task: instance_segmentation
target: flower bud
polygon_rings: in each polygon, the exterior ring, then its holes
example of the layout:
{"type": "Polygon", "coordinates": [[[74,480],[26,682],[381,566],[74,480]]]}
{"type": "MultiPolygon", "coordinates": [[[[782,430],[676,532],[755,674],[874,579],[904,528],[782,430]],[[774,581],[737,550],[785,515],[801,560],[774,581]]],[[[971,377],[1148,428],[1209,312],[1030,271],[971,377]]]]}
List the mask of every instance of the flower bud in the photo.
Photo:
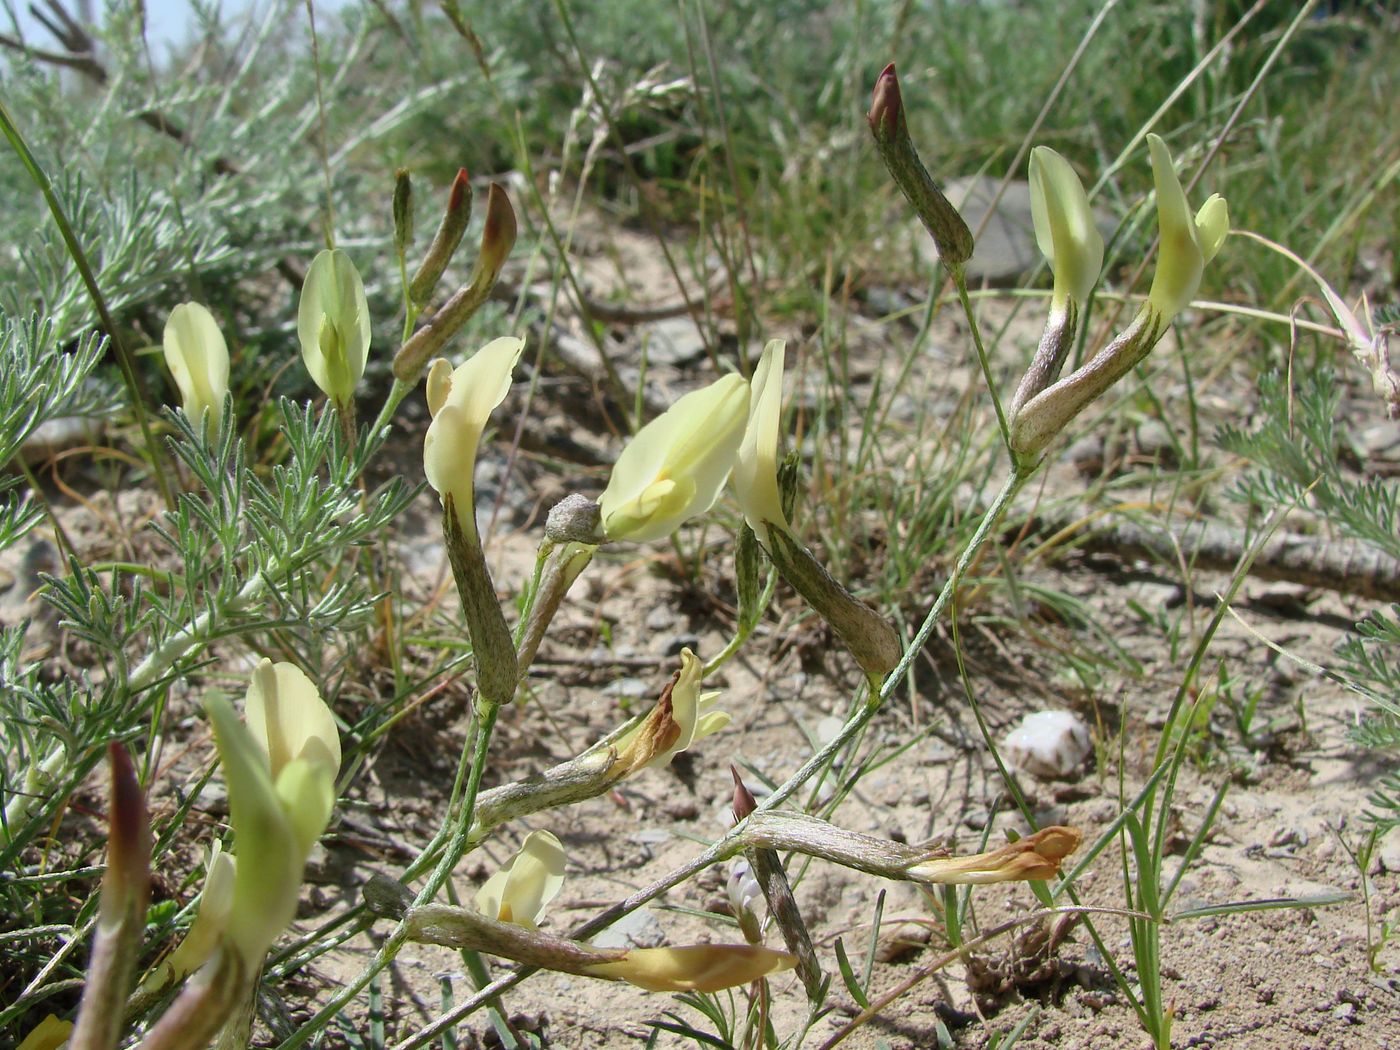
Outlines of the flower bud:
{"type": "Polygon", "coordinates": [[[756,905],[763,893],[748,861],[741,858],[733,862],[726,883],[726,893],[731,911],[737,921],[747,943],[760,944],[762,940],[761,925],[756,905]]]}
{"type": "Polygon", "coordinates": [[[483,229],[481,246],[468,285],[454,294],[430,320],[406,341],[395,357],[393,364],[394,375],[402,382],[415,383],[425,366],[483,305],[495,284],[516,239],[517,227],[515,215],[505,191],[493,182],[488,192],[487,213],[483,229]]]}
{"type": "Polygon", "coordinates": [[[495,283],[516,242],[518,230],[516,216],[505,190],[497,183],[492,182],[488,188],[487,209],[482,235],[480,251],[471,276],[471,285],[483,287],[488,291],[495,283]]]}
{"type": "Polygon", "coordinates": [[[297,326],[304,364],[316,385],[342,410],[353,403],[354,390],[364,370],[371,341],[370,316],[363,283],[357,270],[347,254],[338,250],[321,250],[314,259],[306,275],[299,304],[297,326]]]}
{"type": "Polygon", "coordinates": [[[608,540],[648,541],[668,536],[689,519],[710,509],[728,478],[745,431],[749,404],[749,385],[739,376],[730,374],[700,390],[684,395],[669,409],[641,429],[619,456],[608,484],[599,500],[603,532],[608,540]]]}
{"type": "Polygon", "coordinates": [[[1030,399],[1056,381],[1074,340],[1081,311],[1087,301],[1101,268],[1104,246],[1081,181],[1063,157],[1047,147],[1037,147],[1031,153],[1029,175],[1033,224],[1037,242],[1053,273],[1054,280],[1049,317],[1036,352],[1009,405],[1007,415],[1012,421],[1030,399]]]}
{"type": "Polygon", "coordinates": [[[1211,196],[1193,219],[1169,152],[1163,140],[1155,134],[1148,134],[1148,139],[1156,190],[1159,232],[1159,245],[1157,266],[1149,297],[1149,304],[1159,315],[1159,326],[1164,329],[1177,314],[1188,305],[1198,289],[1205,264],[1217,253],[1229,230],[1228,210],[1224,199],[1217,195],[1211,196]]]}
{"type": "Polygon", "coordinates": [[[867,119],[881,157],[890,173],[934,240],[940,258],[950,269],[959,270],[971,258],[974,248],[972,233],[961,216],[933,181],[916,152],[909,135],[895,66],[892,62],[880,74],[873,93],[872,106],[867,119]]]}
{"type": "Polygon", "coordinates": [[[554,505],[548,513],[545,528],[545,536],[551,541],[558,543],[582,543],[591,544],[596,542],[601,519],[601,511],[597,502],[577,493],[573,493],[554,505]]]}
{"type": "Polygon", "coordinates": [[[135,965],[140,952],[150,894],[151,831],[144,795],[129,753],[120,743],[112,743],[107,747],[111,774],[107,870],[104,875],[94,943],[72,1040],[72,1046],[107,1050],[118,1046],[125,1016],[125,1002],[131,988],[135,965]]]}
{"type": "Polygon", "coordinates": [[[756,810],[757,806],[756,798],[743,782],[737,767],[731,763],[730,767],[734,788],[731,810],[736,823],[746,818],[756,810]]]}
{"type": "Polygon", "coordinates": [[[1037,244],[1051,267],[1054,278],[1051,307],[1052,312],[1063,310],[1070,300],[1082,308],[1096,283],[1102,263],[1104,244],[1082,183],[1070,164],[1053,149],[1039,145],[1031,151],[1029,178],[1032,218],[1037,244]]]}
{"type": "Polygon", "coordinates": [[[405,168],[401,168],[396,171],[392,203],[392,213],[395,249],[398,257],[402,261],[413,239],[414,225],[414,205],[410,172],[405,168]]]}
{"type": "Polygon", "coordinates": [[[183,411],[197,432],[208,435],[211,422],[216,433],[221,419],[229,380],[229,355],[226,343],[218,326],[208,309],[199,303],[190,302],[178,305],[172,310],[164,328],[163,339],[164,356],[181,395],[183,411]]]}
{"type": "Polygon", "coordinates": [[[448,204],[438,228],[423,260],[410,282],[409,299],[420,307],[430,299],[444,271],[454,255],[469,224],[472,210],[472,196],[466,168],[458,170],[450,189],[448,204]]]}
{"type": "Polygon", "coordinates": [[[477,892],[475,902],[479,911],[490,918],[524,927],[531,930],[536,929],[549,904],[561,891],[567,858],[557,837],[546,831],[535,831],[528,834],[515,855],[504,867],[489,878],[477,892]]]}

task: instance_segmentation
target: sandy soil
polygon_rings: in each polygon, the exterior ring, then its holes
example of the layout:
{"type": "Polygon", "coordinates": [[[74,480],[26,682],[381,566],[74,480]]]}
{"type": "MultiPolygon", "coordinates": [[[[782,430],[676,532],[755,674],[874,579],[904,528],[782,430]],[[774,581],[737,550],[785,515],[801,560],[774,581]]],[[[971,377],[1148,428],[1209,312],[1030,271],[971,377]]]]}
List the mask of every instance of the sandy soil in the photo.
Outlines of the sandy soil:
{"type": "MultiPolygon", "coordinates": [[[[1206,845],[1184,873],[1171,909],[1345,892],[1344,904],[1182,920],[1161,929],[1165,993],[1175,1013],[1175,1047],[1400,1048],[1400,947],[1382,943],[1383,922],[1400,916],[1400,843],[1385,843],[1364,871],[1351,854],[1363,838],[1365,795],[1380,766],[1347,737],[1363,709],[1358,699],[1266,644],[1321,665],[1369,603],[1290,584],[1248,581],[1211,647],[1198,688],[1260,696],[1251,737],[1236,728],[1224,698],[1195,724],[1175,796],[1171,873],[1219,789],[1229,787],[1206,845]]],[[[1019,778],[1039,821],[1075,825],[1091,843],[1140,787],[1191,651],[1227,578],[1156,561],[1072,552],[1023,570],[1038,586],[1082,600],[1102,635],[1072,629],[1043,604],[1018,607],[1007,587],[988,587],[960,621],[972,689],[998,738],[1026,712],[1067,707],[1093,728],[1095,747],[1087,762],[1058,782],[1019,778]]],[[[558,834],[571,856],[567,883],[545,926],[562,932],[693,856],[726,828],[732,762],[754,787],[786,778],[847,709],[856,677],[833,641],[783,587],[756,639],[713,680],[734,723],[665,769],[648,771],[601,798],[509,826],[461,865],[454,887],[466,899],[533,826],[558,834]]],[[[582,580],[536,662],[529,701],[504,713],[492,747],[487,785],[523,777],[579,752],[659,694],[683,644],[711,656],[727,641],[733,599],[727,533],[688,531],[680,546],[715,545],[697,583],[682,583],[669,546],[606,552],[582,580]]],[[[844,1042],[849,1047],[980,1047],[1025,1021],[1019,1046],[1036,1050],[1146,1046],[1142,1030],[1083,925],[1070,925],[1049,955],[1030,955],[1025,933],[1003,936],[926,976],[844,1042]]],[[[882,757],[830,816],[855,831],[969,852],[1025,829],[980,735],[944,630],[916,666],[913,688],[887,703],[867,734],[864,754],[882,757]]],[[[371,872],[395,875],[437,826],[467,727],[468,693],[462,684],[447,687],[401,723],[359,775],[313,867],[300,925],[305,930],[355,903],[371,872]]],[[[504,451],[487,450],[478,485],[485,500],[502,499],[491,554],[502,591],[529,572],[541,510],[570,490],[596,492],[616,443],[591,407],[595,389],[574,376],[550,374],[523,455],[508,470],[504,451]]],[[[789,864],[799,906],[830,975],[838,936],[853,960],[865,959],[878,897],[885,896],[872,991],[877,996],[916,976],[948,948],[940,901],[909,887],[800,858],[789,864]]],[[[503,1007],[516,1026],[559,1048],[642,1045],[671,1014],[703,1027],[701,1015],[667,996],[545,971],[507,994],[503,1007]]],[[[445,950],[410,944],[380,986],[391,1045],[471,993],[461,958],[445,950]]],[[[709,870],[605,934],[605,943],[640,945],[737,938],[725,912],[724,870],[709,870]]],[[[383,923],[305,968],[269,1006],[284,1026],[305,1017],[324,990],[357,973],[388,926],[383,923]]],[[[423,496],[401,529],[407,595],[452,604],[430,498],[423,496]]],[[[975,379],[958,325],[948,321],[937,332],[910,397],[952,407],[975,379]]],[[[908,337],[906,322],[854,317],[857,400],[898,363],[877,348],[908,337]]],[[[1035,909],[1029,887],[1009,884],[974,891],[968,933],[1035,909]]],[[[1085,906],[1123,907],[1123,859],[1112,843],[1076,884],[1085,906]]],[[[773,979],[770,1018],[782,1038],[798,1030],[806,1010],[795,976],[773,979]]],[[[844,1028],[858,1010],[838,978],[806,1045],[818,1046],[844,1028]]],[[[649,379],[667,398],[703,376],[680,349],[671,361],[653,362],[649,379]]],[[[1089,489],[1067,452],[1053,466],[1040,496],[1072,497],[1089,489]]],[[[1132,970],[1125,919],[1102,913],[1092,921],[1119,966],[1132,970]]],[[[948,568],[936,563],[902,600],[903,615],[916,619],[948,568]]],[[[644,253],[627,231],[611,231],[607,258],[634,274],[644,253]]],[[[1201,402],[1224,419],[1244,396],[1227,375],[1201,402]]],[[[793,332],[799,397],[820,386],[806,342],[793,332]]],[[[459,1046],[500,1045],[481,1013],[459,1027],[459,1046]]],[[[194,769],[203,742],[192,720],[170,767],[194,769]]],[[[417,446],[408,440],[381,469],[417,470],[417,446]]],[[[214,823],[221,810],[217,791],[195,808],[196,826],[214,823]]],[[[1007,339],[1008,359],[1037,334],[1024,324],[1007,339]]],[[[1167,502],[1146,482],[1114,496],[1167,502]]],[[[600,296],[616,286],[599,266],[588,284],[600,296]]],[[[636,349],[641,334],[619,330],[618,345],[636,349]]],[[[200,856],[194,847],[172,856],[172,868],[200,856]]],[[[694,1045],[663,1031],[656,1046],[694,1045]]],[[[170,804],[170,786],[158,787],[152,805],[170,804]]],[[[719,998],[742,1012],[741,995],[719,998]]],[[[173,869],[162,885],[179,892],[173,869]]]]}

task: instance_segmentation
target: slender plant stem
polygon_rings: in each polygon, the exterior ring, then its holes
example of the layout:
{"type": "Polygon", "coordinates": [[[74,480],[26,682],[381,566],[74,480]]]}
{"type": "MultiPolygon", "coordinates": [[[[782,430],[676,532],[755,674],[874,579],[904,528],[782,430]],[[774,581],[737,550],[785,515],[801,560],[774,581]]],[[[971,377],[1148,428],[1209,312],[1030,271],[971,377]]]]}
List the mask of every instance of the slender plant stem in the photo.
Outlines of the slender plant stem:
{"type": "MultiPolygon", "coordinates": [[[[779,806],[826,765],[865,727],[884,701],[897,690],[956,593],[960,583],[1023,485],[1034,471],[1011,472],[994,499],[902,657],[880,687],[852,715],[836,736],[757,806],[756,813],[779,806]]],[[[590,919],[569,933],[572,939],[587,939],[651,900],[708,867],[743,851],[744,820],[697,856],[590,919]]],[[[461,1020],[534,972],[533,968],[523,968],[489,985],[392,1049],[413,1050],[428,1043],[461,1020]]],[[[292,1050],[298,1043],[289,1040],[278,1050],[292,1050]]]]}
{"type": "MultiPolygon", "coordinates": [[[[735,655],[749,639],[757,625],[757,620],[746,624],[740,623],[734,636],[719,653],[705,664],[701,677],[712,675],[735,655]]],[[[776,589],[778,573],[770,572],[758,600],[758,608],[766,608],[771,601],[776,589]]]]}
{"type": "MultiPolygon", "coordinates": [[[[447,880],[470,844],[469,834],[474,820],[475,801],[480,790],[480,784],[491,737],[498,714],[498,704],[483,704],[478,709],[471,767],[453,833],[437,864],[414,899],[413,907],[430,903],[447,880]]],[[[407,924],[401,923],[389,935],[361,974],[347,984],[311,1018],[280,1044],[278,1050],[290,1050],[303,1045],[337,1013],[347,1005],[381,972],[390,965],[407,939],[407,924]]],[[[436,844],[436,839],[423,856],[430,854],[436,844]]]]}
{"type": "Polygon", "coordinates": [[[991,372],[989,360],[968,292],[964,270],[960,265],[951,269],[958,296],[968,322],[979,362],[994,408],[1004,445],[1009,455],[1011,454],[1009,427],[999,393],[998,386],[991,372]]]}

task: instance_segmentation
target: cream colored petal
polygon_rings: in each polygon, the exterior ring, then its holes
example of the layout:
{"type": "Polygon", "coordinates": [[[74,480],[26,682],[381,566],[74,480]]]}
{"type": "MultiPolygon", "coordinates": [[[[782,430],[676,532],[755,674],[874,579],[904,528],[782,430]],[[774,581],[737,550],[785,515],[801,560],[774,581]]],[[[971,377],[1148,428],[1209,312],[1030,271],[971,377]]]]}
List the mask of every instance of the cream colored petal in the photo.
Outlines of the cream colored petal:
{"type": "Polygon", "coordinates": [[[367,301],[362,280],[350,257],[340,250],[322,250],[313,260],[304,282],[298,310],[298,335],[306,368],[319,388],[337,402],[349,401],[364,370],[370,345],[371,329],[367,301]]]}
{"type": "Polygon", "coordinates": [[[302,756],[293,760],[280,770],[275,779],[275,790],[295,834],[303,862],[326,828],[335,802],[334,774],[324,761],[302,756]]]}
{"type": "Polygon", "coordinates": [[[785,341],[774,339],[766,345],[752,379],[748,422],[737,456],[732,479],[735,493],[749,525],[763,542],[767,541],[766,520],[787,529],[777,478],[785,353],[785,341]]]}
{"type": "Polygon", "coordinates": [[[792,968],[797,960],[789,953],[761,947],[744,945],[702,944],[686,946],[632,949],[620,960],[588,966],[588,971],[595,976],[624,980],[649,991],[717,991],[746,984],[765,976],[792,968]]]}
{"type": "Polygon", "coordinates": [[[481,887],[475,898],[478,910],[489,917],[534,929],[543,917],[548,905],[559,893],[563,882],[566,857],[561,844],[554,835],[546,831],[535,831],[527,835],[516,855],[481,887]]]}
{"type": "Polygon", "coordinates": [[[1084,187],[1071,165],[1053,149],[1041,146],[1031,151],[1030,174],[1032,217],[1038,245],[1052,268],[1055,280],[1055,307],[1067,296],[1081,306],[1086,302],[1101,269],[1104,247],[1084,187]]]}
{"type": "Polygon", "coordinates": [[[308,758],[327,767],[333,779],[340,768],[341,754],[338,730],[333,715],[309,677],[296,666],[285,662],[275,664],[265,658],[254,671],[245,700],[245,716],[249,730],[262,746],[269,759],[272,774],[275,779],[289,763],[298,758],[308,758]]]}
{"type": "Polygon", "coordinates": [[[505,866],[489,877],[478,890],[474,898],[477,910],[487,917],[501,921],[512,921],[502,916],[502,905],[505,900],[512,862],[508,862],[505,866]]]}
{"type": "Polygon", "coordinates": [[[16,1050],[59,1050],[66,1045],[74,1026],[71,1021],[61,1020],[55,1015],[49,1014],[37,1025],[29,1031],[24,1040],[20,1042],[16,1050]]]}
{"type": "Polygon", "coordinates": [[[474,513],[474,468],[482,430],[468,420],[466,413],[459,405],[448,403],[441,408],[427,430],[424,443],[424,472],[429,485],[443,497],[444,504],[450,494],[460,521],[469,520],[474,513]]]}
{"type": "Polygon", "coordinates": [[[431,418],[435,417],[446,402],[452,386],[452,367],[446,359],[438,358],[430,364],[425,383],[425,395],[431,418]]]}
{"type": "Polygon", "coordinates": [[[612,540],[644,541],[666,537],[688,519],[711,508],[730,473],[743,435],[748,409],[749,388],[740,376],[730,374],[704,388],[683,396],[668,410],[640,430],[619,456],[607,486],[599,500],[604,533],[612,540]]]}
{"type": "Polygon", "coordinates": [[[202,304],[191,302],[178,305],[171,312],[163,332],[164,357],[181,394],[183,411],[197,427],[207,407],[217,423],[228,387],[229,371],[229,356],[226,343],[212,314],[202,304]]]}
{"type": "Polygon", "coordinates": [[[266,754],[223,697],[207,697],[204,706],[213,726],[227,787],[230,815],[239,861],[236,867],[229,935],[251,972],[260,966],[270,944],[294,916],[305,857],[268,772],[266,754]]]}
{"type": "Polygon", "coordinates": [[[693,741],[699,712],[699,688],[704,665],[688,647],[681,650],[682,668],[671,694],[673,716],[680,727],[680,735],[667,758],[688,748],[693,741]]]}
{"type": "Polygon", "coordinates": [[[214,843],[206,867],[204,883],[195,917],[182,941],[165,961],[166,976],[161,985],[179,979],[195,971],[210,958],[227,928],[232,909],[236,872],[235,857],[214,843]]]}
{"type": "Polygon", "coordinates": [[[1228,209],[1225,199],[1218,194],[1210,196],[1197,212],[1195,223],[1204,263],[1209,264],[1218,252],[1229,233],[1229,220],[1228,209]]]}
{"type": "Polygon", "coordinates": [[[723,711],[709,711],[701,714],[697,721],[692,740],[692,744],[719,731],[727,726],[732,720],[731,714],[723,711]]]}
{"type": "Polygon", "coordinates": [[[1165,143],[1159,136],[1148,134],[1156,192],[1159,234],[1159,245],[1156,271],[1148,300],[1159,313],[1163,322],[1168,321],[1188,305],[1198,289],[1204,265],[1204,259],[1197,237],[1197,229],[1165,143]]]}
{"type": "Polygon", "coordinates": [[[512,381],[513,371],[523,352],[525,340],[515,337],[501,337],[489,342],[468,360],[452,372],[444,404],[456,405],[463,411],[467,419],[480,430],[484,430],[490,414],[506,397],[512,381]]]}

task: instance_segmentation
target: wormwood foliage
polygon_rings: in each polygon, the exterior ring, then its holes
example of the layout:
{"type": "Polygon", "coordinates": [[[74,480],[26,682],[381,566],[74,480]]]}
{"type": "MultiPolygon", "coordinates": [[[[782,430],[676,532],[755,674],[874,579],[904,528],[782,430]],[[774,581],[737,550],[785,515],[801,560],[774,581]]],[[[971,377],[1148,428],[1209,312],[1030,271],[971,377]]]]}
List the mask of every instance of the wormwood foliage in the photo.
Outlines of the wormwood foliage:
{"type": "MultiPolygon", "coordinates": [[[[1088,51],[1074,104],[1094,132],[1020,152],[1020,126],[1075,127],[1078,116],[1043,103],[1094,4],[1071,5],[1046,32],[1027,13],[964,4],[936,23],[913,5],[738,4],[717,17],[692,4],[651,33],[657,5],[628,0],[605,5],[494,5],[469,24],[457,6],[352,5],[320,20],[315,61],[297,31],[307,6],[285,0],[234,44],[217,38],[176,78],[152,67],[133,10],[63,44],[84,90],[62,90],[27,53],[0,75],[93,270],[115,332],[149,343],[177,310],[164,350],[137,359],[150,380],[163,362],[199,375],[146,439],[111,428],[112,487],[160,473],[174,495],[165,506],[122,492],[113,534],[71,545],[53,514],[59,568],[33,580],[46,622],[0,631],[0,937],[17,964],[0,1003],[0,1035],[52,1046],[74,1020],[73,1050],[249,1044],[385,1046],[385,974],[409,942],[454,948],[476,987],[429,1030],[393,1033],[411,1045],[443,1040],[460,1019],[485,1009],[504,1046],[534,1041],[510,1022],[509,991],[536,967],[673,994],[695,1014],[650,1023],[704,1045],[798,1046],[836,1002],[830,962],[805,925],[801,881],[810,861],[939,890],[947,941],[966,954],[999,932],[975,930],[974,891],[1024,881],[1047,911],[1014,917],[1038,930],[1106,849],[1119,848],[1132,959],[1082,915],[1112,980],[1159,1048],[1171,1045],[1172,1001],[1159,944],[1180,919],[1291,900],[1174,909],[1173,896],[1207,840],[1223,787],[1180,861],[1168,860],[1191,693],[1215,624],[1203,634],[1146,769],[1146,784],[1087,848],[1079,828],[1042,826],[986,737],[1020,812],[1007,836],[961,856],[842,828],[838,807],[870,772],[903,759],[866,732],[888,703],[920,689],[923,649],[978,578],[1006,564],[988,552],[1017,497],[1133,376],[1169,331],[1193,343],[1193,318],[1233,251],[1225,200],[1187,176],[1222,137],[1267,133],[1223,115],[1267,53],[1245,39],[1166,115],[1160,101],[1195,71],[1171,65],[1220,34],[1138,6],[1088,51]],[[538,289],[579,288],[560,187],[576,182],[651,209],[691,181],[702,188],[694,280],[713,370],[667,407],[624,383],[598,320],[596,347],[614,405],[637,406],[634,435],[614,434],[611,478],[588,477],[547,515],[529,579],[500,574],[477,527],[489,511],[474,474],[480,449],[532,428],[554,375],[556,302],[538,289]],[[760,632],[775,602],[820,624],[851,684],[840,727],[755,796],[734,772],[733,825],[668,872],[570,930],[549,908],[576,863],[559,811],[657,775],[684,750],[707,762],[735,732],[740,698],[704,686],[760,632]],[[716,653],[684,651],[653,703],[554,765],[502,782],[498,718],[537,733],[547,714],[529,703],[531,666],[559,610],[608,544],[631,559],[688,561],[692,522],[714,536],[692,558],[696,578],[722,578],[738,597],[730,636],[716,653]],[[1043,335],[1028,361],[986,342],[966,271],[976,237],[919,157],[931,123],[977,144],[945,143],[961,159],[1026,155],[1037,239],[1054,278],[1043,335]],[[356,826],[347,808],[378,748],[448,682],[466,682],[466,741],[431,827],[407,830],[409,858],[347,856],[363,898],[308,915],[302,869],[323,835],[356,826]],[[832,282],[863,295],[864,267],[891,259],[891,201],[875,153],[943,252],[918,328],[859,405],[832,282]],[[594,934],[716,864],[729,864],[735,937],[642,949],[597,948],[594,934]],[[393,543],[410,500],[436,496],[457,600],[405,611],[393,543]],[[890,424],[899,402],[918,399],[947,279],[962,310],[955,336],[983,376],[948,413],[919,409],[909,435],[890,424]],[[1161,238],[1155,257],[1133,233],[1103,244],[1093,203],[1137,195],[1161,238]],[[1107,75],[1158,18],[1172,84],[1107,75]],[[307,963],[374,927],[372,951],[337,985],[303,981],[307,963]],[[432,244],[414,243],[423,172],[457,173],[432,244]],[[431,417],[419,462],[400,467],[406,412],[421,379],[431,417]],[[930,54],[905,98],[873,39],[930,54]],[[457,899],[463,860],[489,843],[502,862],[477,893],[457,899]],[[775,339],[795,301],[811,305],[820,284],[822,322],[811,339],[775,339]],[[524,176],[491,183],[475,226],[466,166],[524,176]],[[808,997],[791,1033],[777,1030],[776,994],[808,997]],[[712,315],[732,308],[738,340],[716,338],[712,315]],[[719,254],[731,302],[716,301],[709,259],[719,254]],[[717,60],[710,33],[728,35],[742,61],[717,60]],[[1137,263],[1155,275],[1143,297],[1123,277],[1137,263]],[[1011,38],[1027,45],[1012,69],[998,59],[1011,38]],[[105,801],[94,772],[106,755],[112,771],[105,801]],[[170,754],[196,771],[172,784],[170,754]],[[989,99],[991,69],[1010,86],[989,99]],[[994,40],[998,62],[972,62],[994,40]]],[[[0,462],[54,415],[127,414],[96,380],[105,344],[87,331],[98,312],[28,180],[0,179],[0,230],[23,249],[0,257],[0,462]]],[[[1328,390],[1305,391],[1290,423],[1275,382],[1256,430],[1227,432],[1225,446],[1260,463],[1237,493],[1260,516],[1289,501],[1395,555],[1400,522],[1393,486],[1357,480],[1339,465],[1328,390]]],[[[1342,651],[1339,675],[1378,704],[1359,739],[1394,748],[1400,619],[1378,610],[1342,651]]],[[[0,550],[35,537],[46,507],[17,475],[0,480],[0,550]]],[[[833,953],[847,993],[872,1011],[880,899],[862,973],[839,941],[833,953]]],[[[1396,820],[1400,780],[1387,777],[1371,800],[1379,823],[1396,820]]],[[[1261,205],[1217,166],[1207,174],[1256,214],[1261,205]]]]}
{"type": "MultiPolygon", "coordinates": [[[[9,463],[40,426],[59,416],[92,416],[113,408],[113,396],[100,384],[87,382],[105,349],[105,340],[90,332],[68,352],[61,351],[52,321],[34,315],[23,321],[0,310],[0,463],[9,463]]],[[[11,546],[37,523],[41,512],[22,489],[21,479],[12,473],[0,479],[0,548],[11,546]]]]}
{"type": "MultiPolygon", "coordinates": [[[[1345,466],[1346,436],[1338,425],[1340,393],[1335,376],[1327,366],[1302,371],[1291,389],[1277,372],[1261,380],[1261,423],[1251,430],[1224,427],[1218,439],[1223,448],[1249,458],[1256,466],[1233,487],[1231,496],[1251,507],[1300,506],[1320,523],[1400,560],[1400,486],[1393,478],[1360,476],[1345,466]]],[[[1389,757],[1397,767],[1383,775],[1371,797],[1368,815],[1382,832],[1400,824],[1400,606],[1375,609],[1355,625],[1355,633],[1339,645],[1334,676],[1369,700],[1373,708],[1365,721],[1351,732],[1354,740],[1389,757]]]]}

